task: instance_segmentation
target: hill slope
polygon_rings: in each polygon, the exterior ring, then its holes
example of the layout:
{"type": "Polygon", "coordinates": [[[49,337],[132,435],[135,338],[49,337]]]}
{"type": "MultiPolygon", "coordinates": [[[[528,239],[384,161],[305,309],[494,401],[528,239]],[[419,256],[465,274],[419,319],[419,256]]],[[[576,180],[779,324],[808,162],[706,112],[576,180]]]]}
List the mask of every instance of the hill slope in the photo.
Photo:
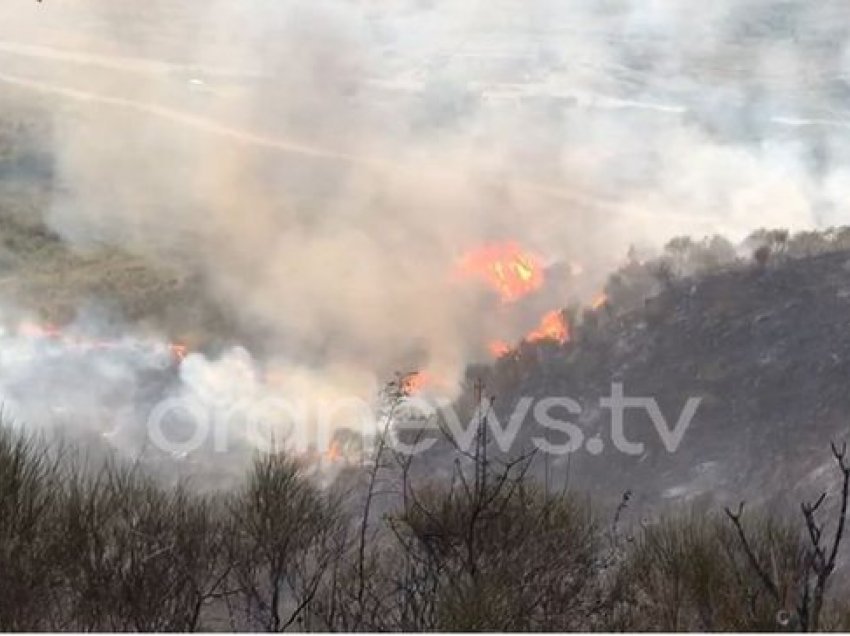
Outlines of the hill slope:
{"type": "MultiPolygon", "coordinates": [[[[580,402],[584,410],[578,419],[587,439],[598,434],[606,449],[596,456],[584,448],[551,464],[561,475],[568,465],[571,483],[615,500],[626,490],[634,491],[637,501],[647,504],[705,498],[729,501],[796,497],[832,481],[829,440],[847,439],[850,423],[850,250],[800,258],[776,259],[766,267],[739,265],[711,275],[677,280],[639,309],[618,315],[614,311],[589,314],[571,342],[563,348],[550,345],[528,346],[497,364],[488,378],[488,387],[497,397],[496,412],[504,418],[520,397],[570,396],[580,402]],[[695,416],[674,453],[664,447],[648,416],[639,410],[626,410],[625,429],[628,439],[646,444],[644,452],[633,457],[616,450],[611,443],[610,411],[599,408],[599,398],[610,394],[612,382],[622,383],[626,396],[654,398],[672,428],[689,397],[702,399],[695,416]]],[[[533,425],[525,428],[526,441],[539,429],[533,425]]]]}

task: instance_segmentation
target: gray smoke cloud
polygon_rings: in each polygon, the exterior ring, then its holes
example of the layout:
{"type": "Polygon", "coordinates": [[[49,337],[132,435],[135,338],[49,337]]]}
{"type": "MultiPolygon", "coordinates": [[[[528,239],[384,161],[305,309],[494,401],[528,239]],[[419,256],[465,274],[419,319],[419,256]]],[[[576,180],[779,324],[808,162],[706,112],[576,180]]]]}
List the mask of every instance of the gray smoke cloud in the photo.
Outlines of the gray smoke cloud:
{"type": "Polygon", "coordinates": [[[850,184],[846,112],[849,8],[843,2],[714,2],[700,8],[684,2],[525,0],[371,2],[366,0],[195,0],[189,1],[49,0],[0,6],[0,91],[33,96],[52,116],[50,147],[61,187],[47,216],[52,227],[75,244],[113,243],[204,275],[214,296],[268,336],[265,354],[303,392],[368,394],[394,369],[421,365],[453,384],[467,362],[485,357],[486,336],[516,337],[538,316],[509,316],[480,287],[452,276],[453,265],[466,250],[489,241],[515,240],[563,270],[550,300],[553,307],[590,297],[632,244],[656,246],[677,235],[722,233],[736,240],[758,226],[805,228],[842,223],[850,184]]]}

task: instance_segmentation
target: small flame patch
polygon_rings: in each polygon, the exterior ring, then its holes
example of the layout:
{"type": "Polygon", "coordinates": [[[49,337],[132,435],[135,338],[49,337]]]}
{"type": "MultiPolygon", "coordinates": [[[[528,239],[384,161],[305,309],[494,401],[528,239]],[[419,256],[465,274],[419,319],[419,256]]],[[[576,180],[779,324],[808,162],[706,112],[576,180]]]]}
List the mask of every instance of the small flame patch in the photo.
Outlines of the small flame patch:
{"type": "Polygon", "coordinates": [[[456,267],[459,275],[465,278],[475,278],[487,285],[498,294],[503,303],[512,303],[541,288],[544,283],[543,267],[539,257],[530,251],[524,250],[515,242],[490,244],[474,249],[463,256],[456,267]]]}

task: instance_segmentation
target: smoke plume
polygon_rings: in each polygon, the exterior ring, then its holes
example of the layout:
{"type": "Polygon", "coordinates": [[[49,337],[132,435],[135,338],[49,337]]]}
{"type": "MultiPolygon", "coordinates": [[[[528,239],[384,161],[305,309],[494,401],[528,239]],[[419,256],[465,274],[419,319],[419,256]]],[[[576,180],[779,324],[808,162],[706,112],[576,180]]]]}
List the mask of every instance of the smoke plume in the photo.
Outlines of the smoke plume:
{"type": "Polygon", "coordinates": [[[367,0],[191,0],[47,0],[9,3],[0,8],[0,92],[27,97],[52,120],[45,143],[54,163],[56,187],[45,219],[65,240],[77,246],[115,245],[202,277],[212,298],[235,311],[244,329],[264,334],[263,351],[251,352],[291,380],[289,393],[369,395],[392,371],[424,367],[452,386],[469,361],[487,359],[485,334],[516,337],[540,316],[509,317],[486,289],[452,275],[465,252],[487,242],[514,241],[539,255],[558,277],[552,307],[591,298],[630,245],[657,246],[676,235],[724,234],[735,239],[762,225],[803,229],[842,222],[850,179],[842,98],[847,92],[847,7],[840,2],[715,2],[698,8],[678,2],[525,0],[371,2],[367,0]]]}

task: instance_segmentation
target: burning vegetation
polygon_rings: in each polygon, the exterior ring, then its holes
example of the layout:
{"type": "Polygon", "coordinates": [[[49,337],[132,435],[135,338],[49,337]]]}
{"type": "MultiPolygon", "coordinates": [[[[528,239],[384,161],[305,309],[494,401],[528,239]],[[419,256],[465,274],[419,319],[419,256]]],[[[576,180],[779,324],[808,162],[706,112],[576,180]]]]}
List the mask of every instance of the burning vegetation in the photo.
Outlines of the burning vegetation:
{"type": "MultiPolygon", "coordinates": [[[[524,299],[546,289],[546,273],[542,258],[532,250],[526,249],[513,240],[500,243],[489,243],[468,251],[459,262],[456,271],[463,279],[476,281],[485,285],[497,296],[502,306],[496,311],[500,313],[521,306],[524,299]]],[[[565,312],[553,308],[542,316],[537,326],[527,332],[518,340],[531,343],[549,341],[564,345],[570,340],[570,328],[565,312]]],[[[509,354],[516,347],[504,339],[494,339],[487,344],[487,349],[493,358],[499,358],[509,354]]]]}
{"type": "MultiPolygon", "coordinates": [[[[552,310],[544,315],[538,326],[531,330],[522,338],[522,342],[531,343],[537,343],[546,341],[563,345],[570,341],[570,328],[565,312],[558,310],[552,310]]],[[[493,357],[499,358],[511,353],[516,348],[506,342],[497,339],[488,345],[488,349],[493,357]]]]}
{"type": "Polygon", "coordinates": [[[112,339],[91,337],[78,333],[71,333],[59,326],[51,323],[39,324],[29,321],[22,321],[14,331],[18,336],[45,343],[65,350],[83,353],[87,351],[103,351],[129,349],[152,352],[161,349],[167,351],[174,364],[179,365],[190,352],[187,345],[173,341],[162,346],[156,339],[116,338],[112,339]]]}
{"type": "Polygon", "coordinates": [[[487,244],[469,251],[460,260],[457,265],[457,272],[464,278],[475,279],[486,285],[497,294],[503,303],[513,303],[540,289],[544,283],[543,267],[540,258],[532,252],[522,249],[515,241],[487,244]]]}

